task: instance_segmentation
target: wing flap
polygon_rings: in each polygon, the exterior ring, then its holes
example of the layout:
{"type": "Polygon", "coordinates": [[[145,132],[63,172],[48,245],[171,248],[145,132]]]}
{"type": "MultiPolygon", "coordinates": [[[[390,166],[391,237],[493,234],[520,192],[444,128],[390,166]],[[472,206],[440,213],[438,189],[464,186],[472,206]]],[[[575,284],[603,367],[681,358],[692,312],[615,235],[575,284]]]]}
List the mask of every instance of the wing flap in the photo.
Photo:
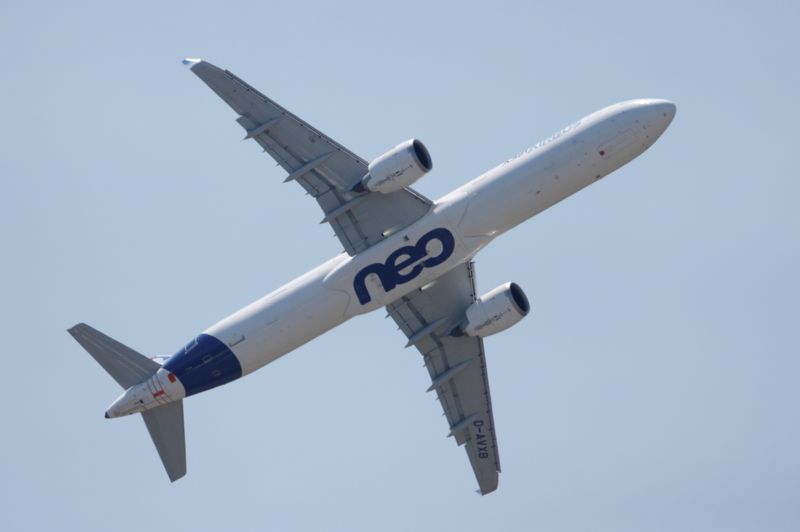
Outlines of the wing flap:
{"type": "Polygon", "coordinates": [[[432,202],[410,188],[387,194],[351,191],[352,187],[368,173],[368,163],[363,159],[264,95],[230,72],[197,58],[186,62],[195,74],[200,78],[239,115],[237,122],[245,129],[245,139],[253,139],[287,172],[288,180],[298,182],[307,193],[316,199],[325,214],[325,220],[330,224],[346,251],[353,255],[384,239],[388,229],[398,229],[410,225],[429,211],[432,202]],[[363,201],[350,203],[361,197],[363,201]],[[349,203],[349,208],[339,209],[349,203]]]}
{"type": "Polygon", "coordinates": [[[448,424],[449,436],[453,436],[459,446],[464,446],[483,495],[497,489],[500,467],[483,341],[479,338],[464,336],[449,336],[450,326],[441,326],[461,317],[466,309],[476,299],[473,264],[469,263],[457,267],[441,277],[432,285],[402,298],[387,307],[389,314],[422,354],[432,381],[429,391],[435,390],[448,424]]]}

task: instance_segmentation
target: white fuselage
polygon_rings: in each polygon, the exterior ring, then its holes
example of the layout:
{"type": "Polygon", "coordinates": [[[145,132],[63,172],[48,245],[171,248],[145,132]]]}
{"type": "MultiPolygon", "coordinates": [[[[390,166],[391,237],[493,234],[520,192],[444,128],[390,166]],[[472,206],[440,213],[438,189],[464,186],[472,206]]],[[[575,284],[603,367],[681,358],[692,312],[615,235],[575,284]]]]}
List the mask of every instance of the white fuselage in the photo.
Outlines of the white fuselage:
{"type": "MultiPolygon", "coordinates": [[[[384,306],[429,283],[459,264],[470,260],[494,238],[592,183],[630,161],[648,148],[662,134],[674,116],[675,105],[663,100],[632,100],[610,106],[581,119],[436,201],[429,213],[414,223],[355,256],[339,255],[211,326],[204,333],[228,347],[241,366],[241,376],[250,373],[353,317],[384,306]]],[[[167,379],[170,367],[168,362],[156,377],[167,392],[168,400],[176,400],[196,392],[184,390],[179,379],[167,379]]],[[[123,395],[108,411],[120,415],[149,408],[158,404],[133,407],[123,395]]]]}

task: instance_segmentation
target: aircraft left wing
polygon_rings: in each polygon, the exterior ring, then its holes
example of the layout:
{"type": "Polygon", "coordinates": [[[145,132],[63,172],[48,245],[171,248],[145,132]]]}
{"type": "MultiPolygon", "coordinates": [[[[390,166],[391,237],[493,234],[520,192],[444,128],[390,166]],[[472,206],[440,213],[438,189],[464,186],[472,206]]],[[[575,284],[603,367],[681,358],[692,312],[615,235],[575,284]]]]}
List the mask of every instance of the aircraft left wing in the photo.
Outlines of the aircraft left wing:
{"type": "Polygon", "coordinates": [[[246,130],[245,139],[253,139],[281,166],[289,173],[285,181],[296,181],[319,203],[324,215],[321,223],[329,223],[348,254],[353,255],[384,239],[390,234],[411,224],[429,211],[432,202],[409,187],[387,194],[372,192],[354,192],[350,189],[368,173],[368,163],[363,159],[268,98],[233,74],[200,59],[187,59],[183,62],[238,114],[237,122],[246,130]]]}
{"type": "Polygon", "coordinates": [[[449,334],[462,318],[467,307],[476,300],[474,265],[470,262],[461,265],[440,277],[431,285],[415,291],[387,306],[387,310],[408,338],[408,346],[413,345],[421,352],[432,381],[429,391],[436,391],[449,425],[449,436],[453,436],[458,445],[464,445],[482,494],[487,494],[497,489],[500,467],[483,341],[480,337],[453,336],[449,334]]]}

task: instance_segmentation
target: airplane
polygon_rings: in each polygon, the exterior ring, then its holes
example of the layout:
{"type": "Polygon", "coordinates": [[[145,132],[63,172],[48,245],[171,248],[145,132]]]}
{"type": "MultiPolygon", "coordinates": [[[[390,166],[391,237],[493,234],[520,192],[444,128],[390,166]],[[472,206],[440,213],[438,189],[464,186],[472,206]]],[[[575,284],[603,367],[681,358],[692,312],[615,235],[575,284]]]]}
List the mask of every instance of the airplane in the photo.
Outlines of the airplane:
{"type": "Polygon", "coordinates": [[[433,202],[410,187],[432,169],[432,158],[423,143],[413,137],[368,162],[256,90],[234,74],[201,59],[186,58],[183,62],[235,111],[248,139],[252,139],[288,173],[284,182],[296,182],[317,201],[323,212],[321,223],[328,223],[344,248],[343,252],[206,329],[170,357],[150,359],[81,322],[68,331],[125,391],[106,409],[105,418],[116,418],[140,412],[171,482],[186,475],[183,399],[230,382],[251,373],[356,316],[384,307],[406,336],[406,345],[420,351],[432,382],[427,391],[435,391],[446,416],[448,434],[465,450],[483,496],[498,489],[500,465],[483,338],[514,326],[531,311],[529,300],[518,284],[509,281],[479,296],[477,291],[474,260],[477,253],[502,234],[635,159],[661,136],[673,119],[677,106],[664,99],[634,99],[611,105],[578,120],[433,202]]]}

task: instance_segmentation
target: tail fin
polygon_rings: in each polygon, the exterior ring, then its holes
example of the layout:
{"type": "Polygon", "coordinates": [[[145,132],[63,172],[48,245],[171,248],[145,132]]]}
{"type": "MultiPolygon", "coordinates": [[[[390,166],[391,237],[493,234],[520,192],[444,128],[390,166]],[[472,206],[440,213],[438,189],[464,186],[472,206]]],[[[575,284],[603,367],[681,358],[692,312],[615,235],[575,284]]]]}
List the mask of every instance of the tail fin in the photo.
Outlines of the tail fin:
{"type": "MultiPolygon", "coordinates": [[[[126,389],[147,379],[157,372],[161,366],[157,363],[87,325],[82,323],[67,330],[78,342],[111,376],[119,385],[126,389]]],[[[186,474],[185,438],[182,399],[144,412],[142,416],[164,466],[171,481],[175,481],[186,474]]]]}

